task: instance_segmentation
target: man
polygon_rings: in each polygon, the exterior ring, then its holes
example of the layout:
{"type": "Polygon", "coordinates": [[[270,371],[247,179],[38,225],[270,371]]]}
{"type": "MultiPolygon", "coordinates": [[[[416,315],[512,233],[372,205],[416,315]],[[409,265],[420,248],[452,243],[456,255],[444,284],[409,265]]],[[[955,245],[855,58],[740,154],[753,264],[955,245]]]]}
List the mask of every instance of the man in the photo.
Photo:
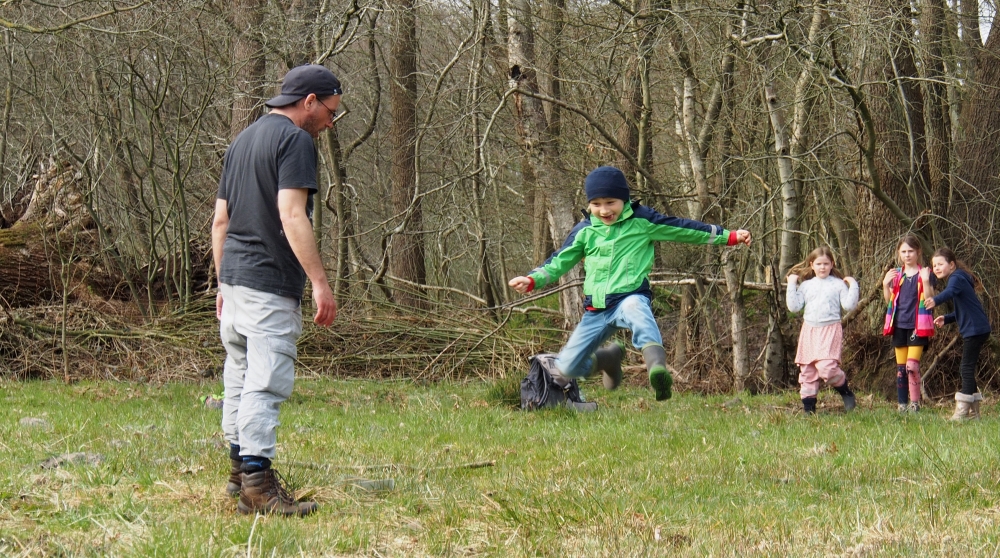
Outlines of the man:
{"type": "Polygon", "coordinates": [[[274,513],[303,516],[317,510],[316,502],[298,502],[287,493],[270,464],[275,455],[279,405],[292,394],[297,339],[302,330],[301,300],[306,277],[310,280],[316,309],[315,323],[326,328],[336,317],[337,307],[314,239],[311,220],[314,194],[317,190],[317,156],[314,138],[332,125],[342,92],[339,80],[322,65],[305,65],[290,70],[282,81],[281,94],[264,103],[272,110],[239,134],[227,150],[219,186],[212,231],[214,261],[220,279],[217,306],[221,339],[227,352],[224,370],[225,396],[222,423],[223,432],[230,445],[231,470],[227,493],[239,497],[238,510],[242,513],[274,513]]]}

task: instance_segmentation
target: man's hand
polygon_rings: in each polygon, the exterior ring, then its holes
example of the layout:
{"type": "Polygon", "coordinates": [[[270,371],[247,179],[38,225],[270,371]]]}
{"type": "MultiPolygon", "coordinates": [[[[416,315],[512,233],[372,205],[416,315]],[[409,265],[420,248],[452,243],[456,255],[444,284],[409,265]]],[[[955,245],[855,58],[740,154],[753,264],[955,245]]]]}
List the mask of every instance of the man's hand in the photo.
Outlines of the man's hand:
{"type": "Polygon", "coordinates": [[[736,236],[737,244],[741,243],[749,246],[752,242],[751,233],[747,230],[740,229],[736,231],[736,236]]]}
{"type": "Polygon", "coordinates": [[[528,292],[533,282],[527,277],[522,276],[518,276],[510,280],[508,283],[509,286],[519,293],[523,294],[528,292]]]}
{"type": "Polygon", "coordinates": [[[223,305],[224,301],[221,291],[217,292],[216,307],[216,313],[217,319],[221,320],[221,317],[223,309],[223,305]]]}
{"type": "Polygon", "coordinates": [[[314,318],[314,323],[322,327],[329,327],[335,319],[337,314],[337,304],[334,298],[332,291],[327,283],[321,283],[319,284],[313,284],[312,296],[316,305],[316,314],[314,318]]]}

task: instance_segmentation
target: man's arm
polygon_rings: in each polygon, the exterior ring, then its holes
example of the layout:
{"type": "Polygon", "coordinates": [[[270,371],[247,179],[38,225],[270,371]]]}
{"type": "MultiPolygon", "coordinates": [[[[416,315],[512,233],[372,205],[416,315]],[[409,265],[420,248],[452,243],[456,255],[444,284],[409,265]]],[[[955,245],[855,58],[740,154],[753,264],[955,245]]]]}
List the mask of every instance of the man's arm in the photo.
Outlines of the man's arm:
{"type": "MultiPolygon", "coordinates": [[[[221,275],[221,264],[224,246],[229,224],[228,207],[227,199],[216,199],[215,213],[212,226],[212,243],[213,257],[217,281],[221,275]]],[[[217,292],[217,318],[221,318],[223,302],[221,291],[217,292]]]]}
{"type": "Polygon", "coordinates": [[[317,310],[314,323],[321,326],[329,326],[337,316],[337,305],[331,289],[316,245],[312,226],[306,211],[309,190],[295,188],[278,190],[278,207],[284,233],[297,259],[312,283],[312,294],[317,310]]]}

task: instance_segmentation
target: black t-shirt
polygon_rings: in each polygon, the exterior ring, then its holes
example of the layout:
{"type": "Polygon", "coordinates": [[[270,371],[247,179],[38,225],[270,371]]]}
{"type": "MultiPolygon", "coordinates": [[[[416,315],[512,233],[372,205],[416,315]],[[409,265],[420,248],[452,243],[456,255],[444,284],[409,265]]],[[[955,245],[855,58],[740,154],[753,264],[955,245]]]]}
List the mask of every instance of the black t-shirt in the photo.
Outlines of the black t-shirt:
{"type": "Polygon", "coordinates": [[[269,293],[301,299],[306,277],[284,234],[277,203],[278,190],[283,189],[308,189],[307,214],[311,220],[314,194],[317,189],[317,157],[315,143],[310,135],[283,115],[267,114],[239,134],[226,151],[217,197],[226,200],[230,220],[224,247],[219,279],[221,283],[244,286],[269,293]]]}

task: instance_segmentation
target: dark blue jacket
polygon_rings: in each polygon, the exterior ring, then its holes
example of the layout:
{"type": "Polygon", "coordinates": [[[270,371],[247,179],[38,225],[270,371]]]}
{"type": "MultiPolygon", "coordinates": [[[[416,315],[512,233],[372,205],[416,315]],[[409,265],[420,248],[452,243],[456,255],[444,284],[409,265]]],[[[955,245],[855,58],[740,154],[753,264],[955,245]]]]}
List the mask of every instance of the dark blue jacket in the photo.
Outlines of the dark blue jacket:
{"type": "Polygon", "coordinates": [[[973,280],[970,275],[961,269],[956,269],[948,278],[946,288],[939,294],[933,298],[935,305],[939,305],[949,301],[953,301],[954,311],[944,316],[946,324],[957,321],[961,337],[971,337],[991,333],[991,326],[981,303],[975,292],[973,280]]]}

